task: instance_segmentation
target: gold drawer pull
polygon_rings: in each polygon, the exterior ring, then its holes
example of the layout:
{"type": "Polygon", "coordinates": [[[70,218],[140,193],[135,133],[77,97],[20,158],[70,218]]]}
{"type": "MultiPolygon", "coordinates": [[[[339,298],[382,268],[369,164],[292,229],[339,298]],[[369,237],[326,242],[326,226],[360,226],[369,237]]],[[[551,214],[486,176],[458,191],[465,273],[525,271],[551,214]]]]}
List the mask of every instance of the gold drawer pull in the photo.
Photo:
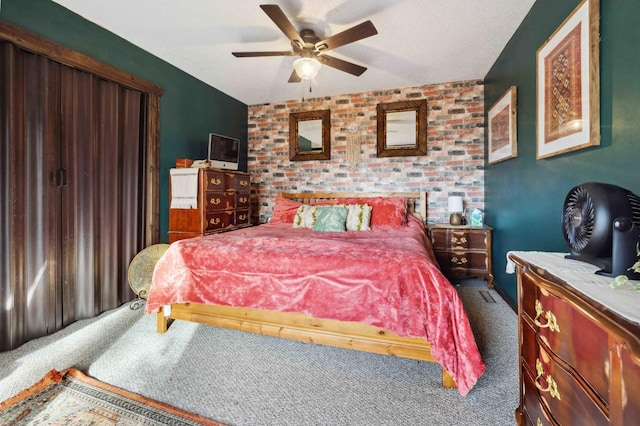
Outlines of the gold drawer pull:
{"type": "Polygon", "coordinates": [[[216,186],[221,184],[222,183],[221,179],[218,179],[212,178],[211,177],[210,182],[212,185],[216,185],[216,186]]]}
{"type": "Polygon", "coordinates": [[[544,318],[548,321],[546,324],[542,324],[538,319],[543,313],[543,308],[542,303],[537,299],[535,303],[536,316],[534,320],[534,324],[540,328],[549,328],[551,332],[555,331],[560,332],[560,329],[557,323],[556,317],[552,312],[548,311],[544,314],[544,318]]]}
{"type": "Polygon", "coordinates": [[[468,263],[468,259],[467,261],[466,257],[462,257],[458,258],[459,257],[455,256],[451,258],[451,262],[454,264],[461,265],[468,263]]]}
{"type": "Polygon", "coordinates": [[[247,219],[247,215],[246,214],[242,214],[238,216],[239,220],[242,220],[243,221],[247,219]]]}
{"type": "Polygon", "coordinates": [[[246,203],[248,200],[248,198],[246,197],[241,197],[240,199],[239,197],[239,202],[242,203],[246,203]]]}
{"type": "Polygon", "coordinates": [[[212,225],[216,225],[220,223],[221,222],[220,218],[211,218],[210,220],[210,224],[212,225]]]}
{"type": "Polygon", "coordinates": [[[459,238],[455,236],[454,235],[451,239],[451,243],[456,244],[463,244],[467,243],[467,239],[464,236],[459,238]]]}
{"type": "Polygon", "coordinates": [[[219,198],[211,198],[210,200],[210,204],[217,205],[221,203],[221,199],[219,198]]]}
{"type": "Polygon", "coordinates": [[[537,426],[543,426],[542,420],[538,417],[537,420],[537,426]]]}
{"type": "Polygon", "coordinates": [[[536,368],[537,374],[535,382],[537,388],[542,392],[549,392],[551,397],[554,397],[561,401],[561,398],[557,386],[557,384],[551,375],[547,375],[545,379],[547,383],[547,387],[543,388],[540,384],[538,380],[544,375],[544,371],[542,363],[539,358],[536,361],[536,368]]]}
{"type": "Polygon", "coordinates": [[[249,182],[245,180],[241,180],[240,183],[241,186],[249,186],[249,182]]]}

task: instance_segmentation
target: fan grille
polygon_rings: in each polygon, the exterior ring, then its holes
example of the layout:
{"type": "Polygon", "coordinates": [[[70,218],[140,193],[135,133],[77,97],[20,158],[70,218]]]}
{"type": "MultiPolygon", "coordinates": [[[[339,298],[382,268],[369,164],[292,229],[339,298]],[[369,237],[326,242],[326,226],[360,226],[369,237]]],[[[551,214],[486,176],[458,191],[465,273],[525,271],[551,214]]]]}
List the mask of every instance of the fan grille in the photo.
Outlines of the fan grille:
{"type": "Polygon", "coordinates": [[[568,194],[563,215],[563,227],[567,241],[572,249],[579,252],[585,248],[591,239],[595,221],[594,203],[588,191],[581,187],[576,187],[568,194]]]}
{"type": "Polygon", "coordinates": [[[640,197],[631,192],[626,190],[626,193],[632,213],[632,221],[636,226],[640,228],[640,197]]]}

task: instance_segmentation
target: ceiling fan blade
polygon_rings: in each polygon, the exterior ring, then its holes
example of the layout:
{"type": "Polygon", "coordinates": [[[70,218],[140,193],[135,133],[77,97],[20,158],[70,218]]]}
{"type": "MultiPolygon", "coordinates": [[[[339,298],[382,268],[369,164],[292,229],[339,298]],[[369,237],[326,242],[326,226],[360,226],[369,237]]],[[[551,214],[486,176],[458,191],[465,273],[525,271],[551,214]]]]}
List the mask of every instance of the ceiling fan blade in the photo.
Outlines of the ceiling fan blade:
{"type": "Polygon", "coordinates": [[[325,55],[321,55],[317,57],[320,61],[320,62],[326,65],[337,69],[351,74],[357,76],[359,76],[368,69],[353,63],[336,58],[331,56],[325,55]]]}
{"type": "Polygon", "coordinates": [[[290,83],[297,83],[301,82],[301,78],[300,78],[295,70],[294,69],[288,81],[290,83]]]}
{"type": "Polygon", "coordinates": [[[317,52],[324,52],[377,34],[377,30],[371,21],[367,21],[348,29],[316,43],[315,48],[317,52]]]}
{"type": "Polygon", "coordinates": [[[236,57],[252,57],[273,56],[294,56],[296,52],[290,51],[262,51],[260,52],[232,52],[232,55],[236,57]]]}
{"type": "Polygon", "coordinates": [[[304,42],[302,38],[278,5],[270,4],[259,5],[270,18],[291,41],[292,42],[297,44],[299,48],[304,48],[304,42]]]}

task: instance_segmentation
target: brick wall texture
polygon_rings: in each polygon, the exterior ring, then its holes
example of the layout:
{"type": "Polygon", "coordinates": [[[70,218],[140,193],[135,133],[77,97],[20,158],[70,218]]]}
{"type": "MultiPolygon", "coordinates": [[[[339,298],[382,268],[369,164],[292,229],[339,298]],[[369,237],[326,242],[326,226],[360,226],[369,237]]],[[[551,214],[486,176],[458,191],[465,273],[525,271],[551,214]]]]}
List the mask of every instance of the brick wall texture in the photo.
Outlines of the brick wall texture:
{"type": "Polygon", "coordinates": [[[408,192],[427,191],[427,214],[430,221],[447,222],[449,215],[446,208],[448,195],[463,196],[465,208],[484,208],[484,89],[482,81],[473,80],[317,98],[313,98],[250,106],[248,121],[248,171],[252,177],[253,223],[264,223],[270,217],[276,195],[279,191],[292,192],[408,192]],[[424,156],[377,158],[376,107],[378,103],[427,99],[427,124],[428,154],[424,156]],[[289,161],[289,114],[293,112],[320,110],[331,110],[331,160],[289,161]],[[347,145],[349,138],[359,138],[361,147],[359,163],[355,166],[347,161],[347,145]],[[353,134],[347,131],[351,124],[357,124],[357,132],[353,134]]]}

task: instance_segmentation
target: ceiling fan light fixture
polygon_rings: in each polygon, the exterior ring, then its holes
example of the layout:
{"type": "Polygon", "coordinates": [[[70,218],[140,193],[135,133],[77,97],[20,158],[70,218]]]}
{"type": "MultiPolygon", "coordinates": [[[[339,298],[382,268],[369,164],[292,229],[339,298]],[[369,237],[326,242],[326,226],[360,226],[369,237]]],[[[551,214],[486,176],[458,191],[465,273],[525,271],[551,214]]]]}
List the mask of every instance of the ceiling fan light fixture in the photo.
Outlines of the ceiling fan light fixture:
{"type": "Polygon", "coordinates": [[[314,79],[317,75],[321,67],[321,63],[317,59],[313,58],[304,57],[298,59],[294,61],[293,66],[295,70],[299,77],[303,80],[309,80],[314,79]]]}

